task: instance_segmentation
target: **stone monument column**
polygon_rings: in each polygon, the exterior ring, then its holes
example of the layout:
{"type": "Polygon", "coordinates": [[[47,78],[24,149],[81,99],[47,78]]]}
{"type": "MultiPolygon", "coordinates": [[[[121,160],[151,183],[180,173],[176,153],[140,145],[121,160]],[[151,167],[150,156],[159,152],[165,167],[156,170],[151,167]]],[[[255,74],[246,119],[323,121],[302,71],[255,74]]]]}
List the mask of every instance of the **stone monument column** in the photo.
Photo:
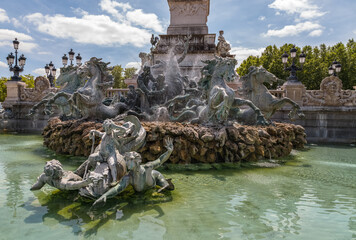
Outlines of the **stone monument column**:
{"type": "MultiPolygon", "coordinates": [[[[162,61],[169,62],[173,52],[177,60],[184,55],[185,43],[186,39],[190,38],[187,53],[184,58],[179,64],[180,70],[182,75],[187,75],[191,79],[196,78],[200,78],[201,73],[200,72],[204,65],[201,61],[204,60],[214,59],[214,54],[216,53],[215,34],[209,34],[207,23],[209,12],[210,0],[167,0],[170,12],[170,24],[165,35],[160,35],[160,39],[154,49],[152,49],[152,59],[154,59],[154,65],[162,61]]],[[[163,73],[156,69],[153,73],[155,76],[159,73],[163,73]]]]}
{"type": "Polygon", "coordinates": [[[207,18],[209,13],[210,0],[168,0],[170,11],[170,26],[168,27],[167,34],[170,35],[186,35],[187,33],[192,34],[208,34],[207,18]]]}

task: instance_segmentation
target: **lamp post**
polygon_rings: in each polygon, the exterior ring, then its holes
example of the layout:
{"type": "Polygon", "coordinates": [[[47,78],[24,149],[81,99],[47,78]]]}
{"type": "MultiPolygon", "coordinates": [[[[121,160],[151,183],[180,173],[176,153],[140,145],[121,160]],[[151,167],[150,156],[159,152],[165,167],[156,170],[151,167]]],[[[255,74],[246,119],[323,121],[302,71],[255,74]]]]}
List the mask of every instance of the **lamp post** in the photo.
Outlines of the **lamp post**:
{"type": "Polygon", "coordinates": [[[56,69],[54,65],[51,60],[51,62],[48,64],[46,64],[45,69],[46,75],[50,83],[51,88],[52,87],[55,87],[54,82],[54,81],[56,74],[56,69]]]}
{"type": "Polygon", "coordinates": [[[9,70],[15,74],[11,77],[11,81],[21,81],[21,77],[19,76],[20,72],[22,72],[24,68],[25,62],[26,64],[26,59],[23,54],[18,58],[18,52],[19,42],[16,37],[14,41],[13,40],[13,44],[15,51],[15,57],[12,52],[7,56],[7,62],[9,66],[9,70]],[[15,63],[15,64],[13,67],[12,65],[15,63]]]}
{"type": "MultiPolygon", "coordinates": [[[[73,62],[75,53],[72,48],[71,50],[70,48],[70,51],[68,53],[69,59],[65,53],[63,57],[62,58],[62,63],[65,68],[68,63],[68,58],[70,61],[70,65],[68,66],[73,66],[73,62]]],[[[78,55],[74,58],[76,58],[76,62],[77,66],[80,66],[81,64],[82,56],[81,58],[80,53],[78,53],[78,55]]]]}
{"type": "Polygon", "coordinates": [[[332,76],[337,76],[337,73],[341,72],[341,70],[342,66],[340,62],[338,62],[335,60],[329,68],[328,71],[331,76],[334,75],[332,76]]]}
{"type": "Polygon", "coordinates": [[[302,70],[302,68],[306,58],[306,56],[303,51],[299,56],[299,61],[301,66],[300,68],[295,65],[295,58],[297,54],[297,50],[294,45],[290,52],[292,60],[292,64],[290,67],[286,67],[286,63],[287,65],[289,55],[288,55],[286,51],[282,56],[282,61],[284,65],[284,70],[286,71],[290,71],[290,75],[287,80],[291,82],[298,83],[299,83],[299,81],[296,75],[296,72],[302,70]]]}

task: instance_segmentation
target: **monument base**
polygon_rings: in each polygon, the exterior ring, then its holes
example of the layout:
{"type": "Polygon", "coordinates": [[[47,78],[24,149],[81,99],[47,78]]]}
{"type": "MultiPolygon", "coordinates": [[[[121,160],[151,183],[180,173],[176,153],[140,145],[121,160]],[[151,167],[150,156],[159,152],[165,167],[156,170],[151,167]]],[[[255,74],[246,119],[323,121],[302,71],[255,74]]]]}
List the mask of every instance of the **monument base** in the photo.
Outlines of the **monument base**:
{"type": "Polygon", "coordinates": [[[186,35],[187,33],[192,34],[208,34],[208,28],[206,24],[205,25],[197,26],[189,26],[191,25],[185,26],[186,25],[180,26],[169,26],[167,30],[167,34],[169,35],[173,34],[180,35],[186,35]]]}

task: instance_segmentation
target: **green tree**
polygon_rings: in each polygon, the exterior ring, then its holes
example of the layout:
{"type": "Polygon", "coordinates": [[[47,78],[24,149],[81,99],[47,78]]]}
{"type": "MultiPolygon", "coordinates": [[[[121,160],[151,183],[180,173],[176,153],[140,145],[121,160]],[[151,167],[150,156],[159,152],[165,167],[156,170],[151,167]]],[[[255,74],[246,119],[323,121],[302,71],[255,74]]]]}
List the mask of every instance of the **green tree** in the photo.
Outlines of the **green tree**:
{"type": "Polygon", "coordinates": [[[124,69],[121,65],[116,65],[111,72],[114,78],[114,84],[113,88],[127,88],[127,84],[125,84],[124,80],[133,77],[137,70],[137,69],[133,67],[124,69]]]}
{"type": "Polygon", "coordinates": [[[259,57],[253,56],[249,56],[247,59],[242,62],[239,68],[237,68],[237,73],[241,76],[247,75],[249,67],[254,66],[259,66],[261,65],[259,61],[259,57]]]}
{"type": "Polygon", "coordinates": [[[8,80],[7,78],[3,77],[1,77],[0,80],[0,102],[3,102],[5,99],[7,95],[7,88],[5,84],[8,80]]]}
{"type": "Polygon", "coordinates": [[[125,68],[124,73],[124,79],[128,79],[133,77],[135,74],[137,70],[135,67],[130,67],[132,68],[125,68]]]}
{"type": "Polygon", "coordinates": [[[112,72],[111,72],[114,78],[114,83],[113,88],[123,88],[123,87],[125,84],[123,80],[124,80],[123,75],[124,70],[121,65],[117,65],[113,68],[112,72]]]}
{"type": "Polygon", "coordinates": [[[21,79],[22,77],[21,81],[25,82],[27,86],[25,87],[30,88],[34,88],[34,81],[35,79],[33,75],[29,74],[25,75],[21,75],[21,79]]]}
{"type": "MultiPolygon", "coordinates": [[[[356,43],[353,38],[352,40],[351,38],[346,45],[346,50],[348,61],[347,68],[348,68],[347,72],[349,80],[349,84],[352,86],[356,86],[356,43]]],[[[343,70],[342,72],[344,72],[343,70]]]]}
{"type": "MultiPolygon", "coordinates": [[[[322,44],[318,47],[305,46],[301,49],[297,47],[297,57],[302,51],[307,55],[306,60],[303,66],[303,70],[297,72],[298,79],[309,89],[319,89],[321,81],[328,76],[328,69],[334,60],[341,62],[342,66],[342,70],[338,76],[342,81],[345,89],[352,89],[352,87],[356,85],[356,42],[352,39],[345,45],[342,43],[338,43],[328,48],[325,44],[322,44]]],[[[281,55],[286,51],[289,55],[290,49],[294,46],[291,44],[285,44],[279,48],[274,45],[267,46],[265,50],[260,57],[251,56],[244,60],[237,70],[240,76],[247,74],[249,66],[262,66],[277,77],[285,80],[289,77],[289,72],[285,71],[281,59],[281,55]]],[[[289,58],[287,66],[291,65],[292,60],[289,58]]]]}

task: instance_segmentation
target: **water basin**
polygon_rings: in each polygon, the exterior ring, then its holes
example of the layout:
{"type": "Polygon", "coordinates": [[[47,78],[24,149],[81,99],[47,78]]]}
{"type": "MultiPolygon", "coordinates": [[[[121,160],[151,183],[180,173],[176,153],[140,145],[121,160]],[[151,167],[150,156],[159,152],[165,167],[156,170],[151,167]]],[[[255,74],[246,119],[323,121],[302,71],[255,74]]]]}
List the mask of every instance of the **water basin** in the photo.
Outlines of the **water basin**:
{"type": "Polygon", "coordinates": [[[285,165],[275,168],[249,168],[225,170],[191,171],[165,171],[164,175],[172,179],[177,189],[162,201],[145,201],[145,194],[130,198],[110,200],[102,209],[90,209],[91,203],[76,200],[76,194],[61,192],[48,186],[39,191],[31,192],[29,189],[43,169],[45,162],[54,158],[59,159],[67,170],[73,170],[82,162],[83,158],[57,156],[42,146],[42,137],[33,135],[0,135],[0,239],[150,239],[323,239],[356,239],[356,148],[351,146],[308,146],[309,150],[293,151],[293,156],[288,158],[285,165]]]}

